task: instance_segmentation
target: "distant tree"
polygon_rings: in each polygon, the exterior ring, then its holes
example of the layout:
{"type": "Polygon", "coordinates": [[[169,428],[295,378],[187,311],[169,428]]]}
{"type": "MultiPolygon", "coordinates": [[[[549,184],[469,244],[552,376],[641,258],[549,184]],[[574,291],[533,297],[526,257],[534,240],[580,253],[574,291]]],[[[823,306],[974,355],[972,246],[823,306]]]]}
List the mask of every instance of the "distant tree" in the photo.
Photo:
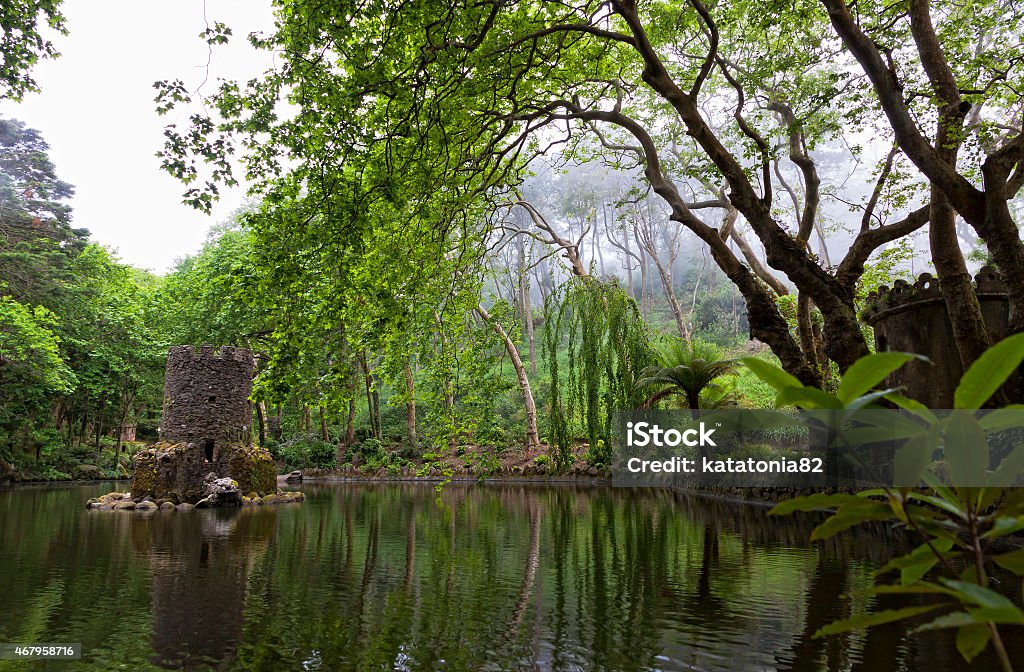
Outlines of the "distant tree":
{"type": "Polygon", "coordinates": [[[15,224],[26,225],[38,228],[67,227],[71,218],[71,209],[67,201],[74,195],[74,188],[57,177],[55,167],[48,155],[49,147],[39,132],[16,120],[0,119],[0,226],[15,224]]]}

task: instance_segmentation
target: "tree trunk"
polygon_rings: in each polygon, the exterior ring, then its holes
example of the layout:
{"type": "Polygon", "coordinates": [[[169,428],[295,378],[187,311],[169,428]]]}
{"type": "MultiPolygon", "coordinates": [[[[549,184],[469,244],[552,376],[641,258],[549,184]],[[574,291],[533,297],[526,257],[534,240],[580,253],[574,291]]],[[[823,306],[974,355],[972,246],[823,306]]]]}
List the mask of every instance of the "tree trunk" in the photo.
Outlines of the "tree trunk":
{"type": "Polygon", "coordinates": [[[382,442],[384,439],[382,429],[380,402],[380,396],[379,391],[375,385],[372,391],[373,403],[373,422],[375,430],[376,438],[382,442]]]}
{"type": "Polygon", "coordinates": [[[533,313],[531,299],[531,290],[526,263],[526,257],[525,244],[522,236],[517,236],[519,259],[519,286],[521,318],[524,324],[527,341],[531,375],[536,375],[536,359],[535,336],[533,320],[533,313]]]}
{"type": "Polygon", "coordinates": [[[346,427],[345,442],[347,447],[355,444],[355,421],[356,415],[355,384],[354,380],[350,385],[350,397],[348,403],[348,415],[346,427]]]}
{"type": "Polygon", "coordinates": [[[686,322],[682,309],[675,294],[671,272],[671,267],[667,268],[662,262],[659,256],[651,250],[647,250],[654,262],[660,278],[666,298],[672,312],[678,329],[681,336],[687,343],[691,342],[691,334],[686,322]]]}
{"type": "Polygon", "coordinates": [[[375,438],[380,439],[375,419],[376,417],[374,401],[373,385],[373,381],[366,359],[365,352],[360,358],[360,363],[364,373],[365,390],[368,408],[368,414],[371,426],[371,430],[375,438]]]}
{"type": "MultiPolygon", "coordinates": [[[[931,189],[929,240],[932,259],[939,281],[939,288],[944,298],[962,365],[965,371],[991,344],[978,299],[960,247],[956,231],[956,213],[945,194],[933,182],[931,189]]],[[[946,102],[940,112],[935,143],[937,153],[947,163],[955,169],[959,145],[958,137],[963,128],[963,116],[957,106],[959,95],[949,92],[954,99],[946,102]]],[[[919,40],[921,31],[919,25],[916,32],[919,40]]]]}
{"type": "Polygon", "coordinates": [[[407,396],[406,406],[407,414],[407,438],[410,446],[414,449],[418,447],[416,421],[416,409],[414,389],[414,381],[412,369],[408,359],[405,365],[405,377],[407,396]]]}
{"type": "Polygon", "coordinates": [[[515,370],[523,396],[527,424],[526,441],[528,452],[540,446],[539,435],[537,428],[537,415],[535,403],[527,373],[515,344],[498,322],[492,322],[489,314],[483,306],[478,306],[474,309],[484,322],[489,324],[502,340],[515,370]]]}
{"type": "Polygon", "coordinates": [[[256,410],[258,426],[258,436],[260,445],[262,446],[266,443],[267,433],[267,414],[265,402],[261,400],[256,403],[256,410]]]}
{"type": "Polygon", "coordinates": [[[641,315],[645,321],[649,321],[649,306],[648,283],[648,278],[647,255],[641,248],[639,252],[640,260],[640,277],[641,290],[640,299],[641,315]]]}
{"type": "Polygon", "coordinates": [[[325,415],[325,410],[323,406],[318,406],[320,425],[321,435],[321,439],[326,442],[330,442],[330,438],[329,434],[328,427],[325,415]]]}

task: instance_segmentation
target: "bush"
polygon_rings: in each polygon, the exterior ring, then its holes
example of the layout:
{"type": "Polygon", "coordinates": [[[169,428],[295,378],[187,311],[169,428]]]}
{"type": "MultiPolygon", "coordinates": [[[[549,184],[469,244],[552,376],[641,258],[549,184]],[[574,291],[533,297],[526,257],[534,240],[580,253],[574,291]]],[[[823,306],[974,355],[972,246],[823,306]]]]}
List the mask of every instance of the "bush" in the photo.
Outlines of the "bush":
{"type": "Polygon", "coordinates": [[[337,466],[337,452],[334,445],[321,439],[310,442],[307,451],[309,463],[315,468],[322,469],[329,469],[337,466]]]}
{"type": "Polygon", "coordinates": [[[336,466],[336,449],[334,445],[321,439],[317,436],[301,436],[289,440],[280,444],[275,457],[284,460],[286,470],[293,470],[307,468],[332,468],[336,466]]]}
{"type": "Polygon", "coordinates": [[[384,451],[384,446],[380,440],[371,437],[363,440],[359,447],[359,456],[365,461],[369,461],[380,457],[384,451]]]}

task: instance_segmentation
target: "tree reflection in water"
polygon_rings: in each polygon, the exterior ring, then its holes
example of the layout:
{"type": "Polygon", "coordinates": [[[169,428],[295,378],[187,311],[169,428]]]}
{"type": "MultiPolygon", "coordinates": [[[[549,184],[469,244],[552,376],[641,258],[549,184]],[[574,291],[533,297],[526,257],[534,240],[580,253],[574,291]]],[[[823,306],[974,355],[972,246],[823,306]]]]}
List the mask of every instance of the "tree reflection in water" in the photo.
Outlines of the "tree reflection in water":
{"type": "MultiPolygon", "coordinates": [[[[813,546],[808,541],[816,516],[769,519],[764,508],[652,490],[530,485],[448,486],[439,494],[425,484],[306,484],[306,503],[226,511],[138,514],[83,511],[88,487],[0,492],[0,586],[11,607],[0,613],[0,641],[82,641],[84,660],[59,664],[61,672],[114,669],[321,670],[744,670],[877,672],[928,670],[932,672],[992,669],[991,659],[966,667],[956,653],[951,631],[908,637],[904,624],[820,640],[811,637],[819,627],[856,609],[906,606],[904,596],[866,597],[872,568],[907,547],[897,534],[884,528],[858,529],[813,546]]],[[[1024,659],[1024,642],[1010,640],[1011,654],[1024,659]]]]}

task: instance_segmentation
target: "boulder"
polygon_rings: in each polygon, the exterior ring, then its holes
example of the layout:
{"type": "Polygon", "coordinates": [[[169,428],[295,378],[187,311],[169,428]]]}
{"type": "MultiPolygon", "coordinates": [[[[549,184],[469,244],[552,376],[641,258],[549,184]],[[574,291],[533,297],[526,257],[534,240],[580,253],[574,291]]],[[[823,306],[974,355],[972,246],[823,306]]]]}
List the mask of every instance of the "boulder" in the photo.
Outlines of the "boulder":
{"type": "Polygon", "coordinates": [[[237,482],[230,478],[225,477],[219,478],[211,472],[204,478],[204,497],[195,503],[197,508],[203,508],[215,506],[236,506],[241,505],[241,494],[237,482]]]}
{"type": "Polygon", "coordinates": [[[162,510],[175,510],[175,506],[174,503],[165,500],[158,506],[162,510]]]}
{"type": "Polygon", "coordinates": [[[237,482],[240,491],[247,493],[254,492],[261,496],[276,491],[276,465],[268,450],[260,446],[235,444],[231,446],[228,458],[228,475],[237,482]]]}
{"type": "Polygon", "coordinates": [[[302,472],[297,470],[291,472],[283,479],[287,482],[302,482],[303,478],[302,472]]]}
{"type": "Polygon", "coordinates": [[[135,505],[135,510],[142,511],[155,511],[158,507],[156,503],[149,500],[143,500],[135,505]]]}
{"type": "Polygon", "coordinates": [[[130,500],[121,500],[114,504],[113,507],[116,510],[133,510],[137,507],[136,503],[130,500]]]}
{"type": "Polygon", "coordinates": [[[195,444],[159,442],[139,452],[133,457],[132,484],[131,489],[133,496],[194,502],[203,497],[203,478],[209,470],[209,465],[205,463],[202,452],[195,444]]]}
{"type": "Polygon", "coordinates": [[[174,508],[178,511],[191,511],[195,506],[191,504],[186,502],[179,504],[174,508]]]}

